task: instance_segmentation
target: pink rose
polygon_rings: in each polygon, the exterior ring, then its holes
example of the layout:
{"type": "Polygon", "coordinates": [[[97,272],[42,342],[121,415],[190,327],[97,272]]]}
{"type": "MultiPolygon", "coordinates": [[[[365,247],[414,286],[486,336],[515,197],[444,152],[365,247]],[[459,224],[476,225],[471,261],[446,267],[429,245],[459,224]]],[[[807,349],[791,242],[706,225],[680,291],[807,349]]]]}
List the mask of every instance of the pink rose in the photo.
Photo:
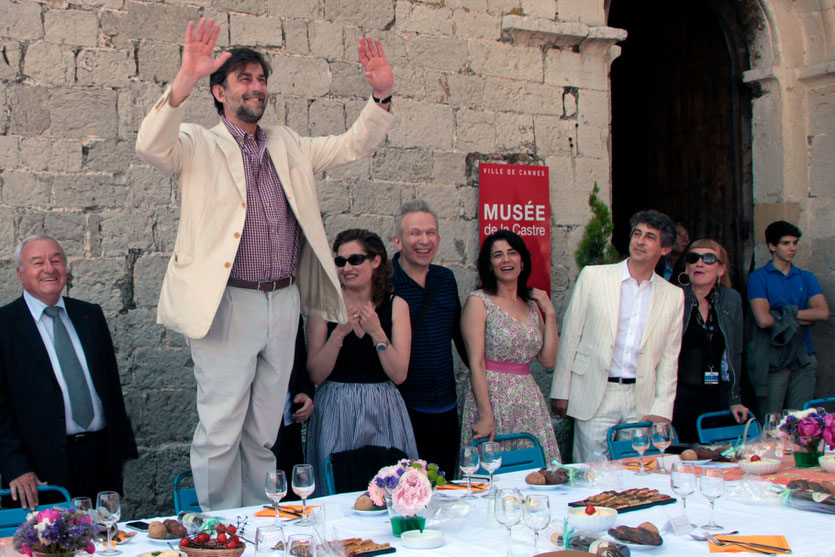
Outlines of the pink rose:
{"type": "Polygon", "coordinates": [[[824,419],[824,429],[823,436],[824,440],[830,449],[835,449],[835,414],[827,414],[824,419]]]}
{"type": "Polygon", "coordinates": [[[432,496],[432,486],[426,475],[417,469],[410,469],[404,473],[392,494],[392,502],[395,511],[404,516],[412,516],[427,506],[432,496]]]}
{"type": "Polygon", "coordinates": [[[92,554],[94,553],[96,549],[94,544],[92,543],[91,543],[86,546],[85,545],[84,551],[88,553],[88,554],[92,554]]]}
{"type": "Polygon", "coordinates": [[[51,523],[60,518],[61,517],[61,513],[58,509],[50,508],[38,512],[37,517],[37,521],[40,522],[46,521],[51,523]]]}
{"type": "Polygon", "coordinates": [[[798,431],[799,435],[810,437],[815,437],[820,435],[821,431],[816,421],[811,419],[805,419],[798,424],[798,431]]]}

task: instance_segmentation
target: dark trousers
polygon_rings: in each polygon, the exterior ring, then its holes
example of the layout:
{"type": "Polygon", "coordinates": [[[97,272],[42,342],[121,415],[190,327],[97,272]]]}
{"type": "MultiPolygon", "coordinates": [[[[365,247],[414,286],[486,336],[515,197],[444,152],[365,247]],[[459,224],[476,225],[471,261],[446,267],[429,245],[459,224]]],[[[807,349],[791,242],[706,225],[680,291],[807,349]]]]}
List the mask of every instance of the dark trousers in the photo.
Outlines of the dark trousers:
{"type": "Polygon", "coordinates": [[[284,425],[282,416],[282,424],[279,429],[276,441],[272,449],[272,451],[276,457],[276,469],[285,471],[288,487],[288,492],[283,501],[288,501],[299,500],[299,497],[293,492],[291,487],[292,481],[292,471],[295,464],[301,464],[305,462],[304,459],[302,445],[302,424],[296,423],[295,422],[288,426],[284,425]]]}
{"type": "Polygon", "coordinates": [[[96,495],[102,491],[122,491],[122,471],[120,466],[117,470],[112,470],[110,465],[111,457],[108,450],[107,430],[100,431],[67,437],[68,475],[68,485],[66,486],[72,497],[86,496],[91,498],[92,504],[96,505],[96,495]]]}
{"type": "Polygon", "coordinates": [[[456,407],[449,411],[437,414],[420,412],[409,408],[408,411],[414,432],[419,457],[429,463],[434,463],[438,465],[441,471],[445,472],[448,480],[455,478],[457,474],[457,461],[460,448],[460,426],[456,407]]]}

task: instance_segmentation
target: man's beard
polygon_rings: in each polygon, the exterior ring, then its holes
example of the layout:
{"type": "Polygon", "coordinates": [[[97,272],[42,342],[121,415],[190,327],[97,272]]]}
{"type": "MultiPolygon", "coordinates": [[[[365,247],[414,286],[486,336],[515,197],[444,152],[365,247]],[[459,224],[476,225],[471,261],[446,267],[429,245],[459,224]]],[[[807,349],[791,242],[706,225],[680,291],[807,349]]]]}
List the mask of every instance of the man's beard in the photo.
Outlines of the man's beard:
{"type": "Polygon", "coordinates": [[[264,111],[264,107],[261,107],[257,113],[253,109],[243,104],[238,106],[236,111],[236,115],[240,120],[251,124],[255,124],[260,120],[263,115],[264,111]]]}

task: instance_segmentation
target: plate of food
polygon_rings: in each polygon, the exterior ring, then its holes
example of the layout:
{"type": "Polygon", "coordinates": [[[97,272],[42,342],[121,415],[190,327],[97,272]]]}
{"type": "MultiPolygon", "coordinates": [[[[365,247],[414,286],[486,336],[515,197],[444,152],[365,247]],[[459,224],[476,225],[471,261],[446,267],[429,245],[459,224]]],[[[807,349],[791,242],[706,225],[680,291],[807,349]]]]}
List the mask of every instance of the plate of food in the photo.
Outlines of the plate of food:
{"type": "Polygon", "coordinates": [[[367,492],[360,495],[355,501],[351,509],[357,514],[363,516],[378,516],[386,514],[388,511],[385,506],[376,506],[367,492]]]}
{"type": "Polygon", "coordinates": [[[636,527],[620,526],[608,530],[608,535],[615,541],[629,547],[631,551],[645,551],[656,550],[662,547],[663,541],[658,529],[653,523],[647,522],[643,522],[636,527]]]}
{"type": "Polygon", "coordinates": [[[561,467],[557,468],[551,467],[549,468],[542,468],[536,471],[530,473],[525,477],[526,488],[537,490],[553,490],[568,482],[570,477],[569,471],[561,467]]]}
{"type": "Polygon", "coordinates": [[[130,532],[119,530],[116,535],[113,536],[112,541],[119,545],[124,544],[129,542],[136,536],[138,532],[130,532]]]}
{"type": "Polygon", "coordinates": [[[646,488],[634,488],[619,492],[611,489],[580,501],[571,502],[567,505],[574,507],[599,506],[614,508],[620,513],[624,513],[660,505],[666,505],[674,503],[675,499],[654,489],[646,488]]]}
{"type": "Polygon", "coordinates": [[[186,553],[182,551],[169,549],[169,550],[154,551],[150,552],[141,553],[136,557],[187,557],[186,553]]]}

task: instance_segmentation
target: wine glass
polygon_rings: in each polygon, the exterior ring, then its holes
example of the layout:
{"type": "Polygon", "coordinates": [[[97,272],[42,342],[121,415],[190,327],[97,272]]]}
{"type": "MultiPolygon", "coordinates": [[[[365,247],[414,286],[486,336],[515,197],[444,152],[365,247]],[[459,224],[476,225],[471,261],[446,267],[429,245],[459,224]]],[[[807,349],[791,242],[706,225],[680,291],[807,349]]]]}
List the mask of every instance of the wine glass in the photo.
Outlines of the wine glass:
{"type": "Polygon", "coordinates": [[[763,429],[767,438],[774,448],[774,454],[777,458],[781,458],[783,454],[783,443],[779,436],[779,428],[782,418],[780,414],[776,413],[767,413],[764,418],[763,429]]]}
{"type": "Polygon", "coordinates": [[[285,557],[296,557],[302,555],[309,557],[316,557],[317,554],[313,536],[308,534],[295,534],[290,536],[287,541],[285,553],[285,557]]]}
{"type": "Polygon", "coordinates": [[[707,498],[710,504],[710,520],[708,524],[701,527],[706,530],[719,530],[723,527],[715,523],[715,518],[714,505],[715,499],[719,498],[722,494],[724,486],[724,477],[722,469],[714,468],[702,468],[699,482],[702,495],[707,498]]]}
{"type": "Polygon", "coordinates": [[[304,526],[310,525],[307,513],[306,499],[315,491],[315,482],[313,466],[309,464],[298,464],[293,467],[292,486],[294,493],[302,499],[303,506],[302,517],[297,521],[297,525],[304,526]]]}
{"type": "Polygon", "coordinates": [[[280,551],[283,553],[285,549],[285,536],[284,529],[278,525],[271,525],[267,526],[261,526],[256,529],[255,548],[256,557],[269,557],[271,556],[278,557],[280,551]]]}
{"type": "Polygon", "coordinates": [[[663,473],[667,473],[664,464],[664,454],[667,448],[671,445],[672,439],[672,428],[671,424],[664,422],[659,422],[657,423],[653,423],[651,430],[651,441],[653,446],[661,452],[658,461],[660,464],[660,471],[663,473]]]}
{"type": "Polygon", "coordinates": [[[523,506],[523,518],[524,522],[534,533],[534,555],[538,554],[538,535],[539,531],[547,527],[551,520],[550,501],[548,495],[529,495],[524,499],[523,506]]]}
{"type": "Polygon", "coordinates": [[[459,466],[462,472],[467,478],[467,494],[461,498],[464,499],[475,499],[472,490],[471,475],[475,473],[479,466],[479,451],[478,447],[466,446],[461,449],[459,461],[459,466]]]}
{"type": "Polygon", "coordinates": [[[287,482],[284,470],[272,470],[267,472],[265,483],[265,492],[268,498],[272,501],[275,508],[276,518],[276,524],[280,523],[280,509],[279,504],[281,499],[285,497],[287,493],[287,482]]]}
{"type": "Polygon", "coordinates": [[[682,498],[682,502],[685,515],[686,515],[686,498],[695,491],[696,483],[696,470],[694,466],[678,462],[673,464],[671,471],[670,480],[672,490],[682,498]]]}
{"type": "Polygon", "coordinates": [[[506,557],[512,557],[511,540],[511,531],[512,527],[520,522],[522,514],[522,504],[523,498],[521,492],[515,488],[504,488],[496,491],[495,496],[495,510],[494,510],[496,521],[505,526],[507,530],[507,552],[506,557]]]}
{"type": "Polygon", "coordinates": [[[502,459],[502,451],[499,443],[493,442],[485,442],[479,445],[481,466],[489,472],[490,490],[485,492],[484,496],[494,496],[496,491],[493,481],[493,475],[496,470],[501,467],[502,459]]]}
{"type": "Polygon", "coordinates": [[[119,521],[121,511],[119,494],[114,491],[104,491],[97,494],[96,510],[99,522],[105,525],[107,532],[107,545],[105,550],[98,552],[102,555],[115,555],[122,553],[111,546],[112,536],[111,527],[119,521]]]}
{"type": "Polygon", "coordinates": [[[71,499],[71,506],[79,511],[87,514],[94,519],[92,512],[93,508],[91,499],[88,497],[75,497],[71,499]]]}
{"type": "Polygon", "coordinates": [[[644,467],[644,453],[649,447],[650,443],[650,439],[647,428],[635,428],[632,439],[632,447],[640,454],[640,470],[635,474],[640,475],[647,475],[648,473],[644,467]]]}

